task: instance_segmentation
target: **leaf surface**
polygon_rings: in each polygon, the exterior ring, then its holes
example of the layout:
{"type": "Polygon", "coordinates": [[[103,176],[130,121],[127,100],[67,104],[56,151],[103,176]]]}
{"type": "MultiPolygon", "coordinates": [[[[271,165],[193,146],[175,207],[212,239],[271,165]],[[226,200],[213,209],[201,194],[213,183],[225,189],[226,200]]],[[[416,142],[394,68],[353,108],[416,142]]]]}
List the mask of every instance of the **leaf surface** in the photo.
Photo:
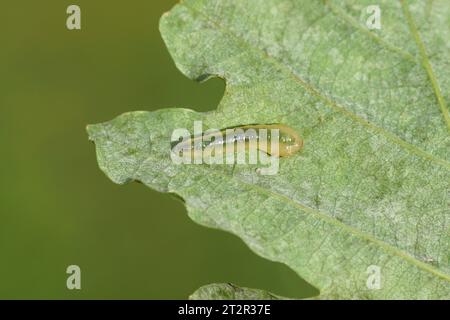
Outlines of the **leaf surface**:
{"type": "MultiPolygon", "coordinates": [[[[162,17],[160,27],[162,35],[177,66],[187,76],[199,82],[214,76],[225,78],[227,85],[225,94],[216,112],[202,113],[179,108],[127,113],[109,122],[88,127],[90,139],[96,143],[99,166],[116,184],[136,180],[154,189],[177,194],[184,199],[189,216],[200,224],[229,231],[243,239],[253,251],[268,259],[285,263],[329,298],[429,298],[450,299],[450,121],[447,103],[450,99],[450,8],[449,1],[378,1],[382,14],[382,30],[368,30],[362,17],[373,1],[214,0],[184,0],[162,17]],[[170,158],[170,140],[173,129],[181,128],[193,129],[193,121],[203,120],[205,128],[223,128],[256,123],[283,123],[297,130],[305,141],[303,152],[281,159],[279,174],[272,176],[261,175],[251,166],[207,165],[175,165],[170,158]],[[380,268],[381,288],[371,290],[368,281],[373,266],[380,268]]],[[[223,290],[202,291],[202,297],[209,292],[217,298],[223,290]]]]}

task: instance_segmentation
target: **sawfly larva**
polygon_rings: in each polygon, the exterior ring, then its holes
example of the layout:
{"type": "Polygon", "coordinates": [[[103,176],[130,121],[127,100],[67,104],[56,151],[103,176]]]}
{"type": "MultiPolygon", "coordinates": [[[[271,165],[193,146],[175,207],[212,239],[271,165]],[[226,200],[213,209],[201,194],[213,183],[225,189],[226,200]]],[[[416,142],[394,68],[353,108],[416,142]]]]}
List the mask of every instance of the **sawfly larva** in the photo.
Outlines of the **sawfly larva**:
{"type": "Polygon", "coordinates": [[[303,148],[303,140],[294,129],[282,124],[256,124],[254,125],[246,125],[218,130],[214,129],[210,129],[200,134],[184,137],[182,141],[176,140],[180,135],[176,136],[172,136],[172,151],[177,152],[182,151],[191,153],[195,157],[202,154],[206,151],[212,152],[217,154],[219,152],[224,154],[235,153],[240,148],[241,151],[244,147],[247,152],[252,149],[261,151],[271,156],[282,157],[289,157],[303,148]]]}

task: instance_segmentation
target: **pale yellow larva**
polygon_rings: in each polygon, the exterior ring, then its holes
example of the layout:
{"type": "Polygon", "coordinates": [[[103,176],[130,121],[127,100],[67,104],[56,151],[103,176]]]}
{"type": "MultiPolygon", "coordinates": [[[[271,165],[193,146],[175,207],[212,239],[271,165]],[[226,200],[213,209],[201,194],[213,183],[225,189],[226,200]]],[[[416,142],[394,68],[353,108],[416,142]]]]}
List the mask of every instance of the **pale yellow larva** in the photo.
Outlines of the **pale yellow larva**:
{"type": "Polygon", "coordinates": [[[266,140],[266,143],[258,143],[258,149],[272,156],[285,157],[291,156],[301,150],[303,146],[303,140],[294,129],[282,124],[251,124],[219,130],[224,139],[215,139],[213,134],[205,134],[198,136],[194,136],[180,143],[176,142],[178,149],[191,150],[193,153],[198,152],[202,152],[206,147],[223,146],[224,152],[228,152],[229,148],[225,148],[225,144],[232,144],[240,139],[244,140],[246,149],[248,149],[250,143],[255,142],[260,142],[260,130],[265,128],[266,132],[264,136],[266,140]],[[270,134],[272,130],[278,130],[278,146],[277,150],[271,150],[271,143],[272,135],[270,134]],[[227,135],[225,131],[231,129],[236,130],[240,129],[247,131],[254,132],[254,134],[236,135],[227,135]]]}

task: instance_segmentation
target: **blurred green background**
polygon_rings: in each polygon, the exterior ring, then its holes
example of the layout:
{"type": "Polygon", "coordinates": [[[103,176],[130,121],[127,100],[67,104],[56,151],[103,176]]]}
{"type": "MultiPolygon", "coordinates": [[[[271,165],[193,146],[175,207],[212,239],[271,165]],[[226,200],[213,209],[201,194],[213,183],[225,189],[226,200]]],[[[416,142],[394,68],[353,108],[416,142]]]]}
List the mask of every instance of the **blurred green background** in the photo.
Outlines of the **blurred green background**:
{"type": "Polygon", "coordinates": [[[1,177],[0,188],[0,298],[96,298],[183,299],[202,285],[213,282],[233,282],[239,285],[266,289],[281,295],[300,297],[316,294],[315,290],[284,265],[265,260],[252,253],[241,240],[227,233],[202,227],[189,220],[182,203],[167,194],[161,194],[136,183],[120,186],[114,184],[98,169],[93,145],[87,140],[86,124],[107,121],[124,112],[135,110],[153,110],[165,107],[187,107],[202,111],[215,109],[224,91],[224,82],[216,78],[200,85],[184,77],[176,68],[163,43],[158,30],[159,17],[177,2],[173,0],[142,0],[125,2],[100,0],[92,1],[17,1],[2,2],[3,13],[0,19],[0,108],[1,177]],[[82,13],[82,30],[69,31],[66,27],[66,8],[71,4],[80,5],[82,13]],[[72,264],[80,265],[82,272],[82,290],[67,290],[66,285],[66,267],[72,264]]]}

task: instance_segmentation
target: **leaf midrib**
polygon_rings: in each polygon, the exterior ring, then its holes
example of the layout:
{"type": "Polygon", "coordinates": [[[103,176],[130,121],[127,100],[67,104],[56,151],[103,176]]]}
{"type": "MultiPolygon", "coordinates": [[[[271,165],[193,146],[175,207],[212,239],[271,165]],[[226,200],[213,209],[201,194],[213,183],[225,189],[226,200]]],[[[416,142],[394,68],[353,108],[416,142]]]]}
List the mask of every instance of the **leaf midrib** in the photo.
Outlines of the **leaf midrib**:
{"type": "Polygon", "coordinates": [[[376,125],[369,121],[362,118],[356,114],[348,110],[322,93],[317,89],[294,73],[285,64],[271,56],[267,53],[258,47],[253,46],[240,36],[236,34],[219,23],[209,18],[205,13],[186,4],[186,2],[182,2],[177,5],[183,6],[189,10],[202,16],[207,21],[214,25],[223,32],[228,34],[247,47],[259,53],[263,57],[272,61],[286,72],[297,82],[304,88],[317,97],[321,99],[331,108],[343,114],[353,120],[374,131],[379,133],[394,143],[406,150],[440,165],[450,170],[450,162],[435,156],[416,146],[402,139],[393,133],[383,128],[376,125]]]}
{"type": "Polygon", "coordinates": [[[408,7],[404,0],[399,0],[406,20],[410,31],[414,39],[419,51],[422,60],[422,64],[426,72],[431,83],[432,88],[437,100],[439,107],[449,130],[450,132],[450,117],[448,108],[444,98],[442,94],[431,64],[428,58],[427,52],[424,44],[416,27],[408,7]]]}
{"type": "Polygon", "coordinates": [[[350,15],[343,11],[341,7],[333,3],[329,0],[323,0],[325,5],[329,7],[334,14],[353,27],[363,32],[376,41],[381,44],[388,49],[396,53],[401,55],[412,62],[417,63],[416,58],[408,52],[400,48],[393,45],[369,30],[365,28],[356,20],[350,15]]]}

